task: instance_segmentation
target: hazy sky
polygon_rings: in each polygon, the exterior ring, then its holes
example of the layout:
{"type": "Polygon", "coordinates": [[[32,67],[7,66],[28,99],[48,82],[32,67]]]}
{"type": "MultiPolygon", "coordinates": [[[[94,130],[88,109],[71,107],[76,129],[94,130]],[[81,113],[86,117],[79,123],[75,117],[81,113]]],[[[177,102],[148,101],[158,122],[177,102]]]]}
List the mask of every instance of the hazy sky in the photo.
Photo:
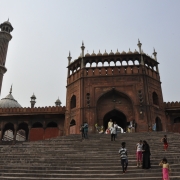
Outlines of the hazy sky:
{"type": "Polygon", "coordinates": [[[68,52],[71,51],[72,59],[76,59],[80,54],[80,47],[83,40],[87,51],[91,54],[94,50],[96,54],[99,50],[103,53],[106,49],[107,52],[119,50],[119,52],[138,49],[137,42],[139,37],[142,44],[142,48],[145,53],[151,55],[153,51],[153,46],[156,49],[158,62],[160,63],[159,68],[161,78],[164,101],[180,101],[179,92],[180,94],[180,75],[179,77],[180,59],[179,53],[180,51],[180,1],[176,0],[96,0],[0,0],[0,24],[9,19],[14,28],[12,35],[13,37],[9,44],[8,52],[6,62],[7,73],[4,76],[1,94],[1,98],[8,95],[11,84],[13,84],[13,97],[24,107],[30,107],[30,98],[34,91],[37,98],[36,106],[53,106],[58,96],[64,106],[66,102],[66,91],[67,61],[68,52]]]}

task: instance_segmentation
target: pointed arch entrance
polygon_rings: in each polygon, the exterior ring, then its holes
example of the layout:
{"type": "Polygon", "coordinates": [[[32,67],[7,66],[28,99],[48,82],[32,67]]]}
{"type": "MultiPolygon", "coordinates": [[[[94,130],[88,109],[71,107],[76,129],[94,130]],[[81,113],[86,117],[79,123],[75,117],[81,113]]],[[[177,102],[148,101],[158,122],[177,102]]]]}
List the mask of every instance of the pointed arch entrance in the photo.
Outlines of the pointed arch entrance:
{"type": "Polygon", "coordinates": [[[103,119],[103,125],[105,129],[107,129],[108,123],[111,118],[112,120],[112,121],[117,123],[118,125],[119,126],[124,129],[126,128],[127,124],[127,119],[125,115],[121,112],[115,109],[113,110],[112,110],[105,114],[104,118],[103,119]]]}

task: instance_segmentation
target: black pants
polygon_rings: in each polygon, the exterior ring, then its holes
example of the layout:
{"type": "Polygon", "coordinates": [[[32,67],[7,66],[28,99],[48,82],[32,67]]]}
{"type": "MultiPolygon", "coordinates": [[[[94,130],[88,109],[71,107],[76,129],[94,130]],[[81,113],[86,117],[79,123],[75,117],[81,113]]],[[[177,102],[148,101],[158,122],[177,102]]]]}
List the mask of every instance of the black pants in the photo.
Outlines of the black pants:
{"type": "Polygon", "coordinates": [[[115,142],[115,134],[111,134],[111,141],[113,141],[114,140],[115,142]]]}
{"type": "Polygon", "coordinates": [[[121,159],[121,163],[123,172],[125,172],[127,169],[128,164],[128,160],[126,159],[121,159]]]}

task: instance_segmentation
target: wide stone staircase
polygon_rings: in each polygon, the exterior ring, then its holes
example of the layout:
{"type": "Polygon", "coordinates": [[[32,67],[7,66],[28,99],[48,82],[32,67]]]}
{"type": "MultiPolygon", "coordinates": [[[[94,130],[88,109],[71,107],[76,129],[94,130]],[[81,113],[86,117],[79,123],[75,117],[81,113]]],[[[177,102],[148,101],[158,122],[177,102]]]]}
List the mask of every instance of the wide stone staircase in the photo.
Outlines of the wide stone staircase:
{"type": "Polygon", "coordinates": [[[171,180],[180,180],[180,135],[171,133],[159,132],[151,132],[149,133],[130,133],[118,134],[118,137],[116,141],[110,141],[110,135],[100,134],[90,134],[88,140],[81,140],[81,135],[71,135],[42,141],[32,142],[24,142],[13,145],[0,145],[0,180],[52,180],[62,180],[80,180],[84,179],[93,180],[112,180],[116,179],[123,180],[162,180],[161,168],[158,164],[163,157],[166,157],[171,166],[172,171],[170,175],[171,180]],[[135,145],[140,139],[148,142],[151,148],[151,169],[145,170],[137,167],[136,164],[135,145]],[[128,152],[129,166],[126,174],[122,174],[122,171],[120,163],[120,158],[118,151],[123,141],[125,141],[128,152]],[[163,144],[159,141],[166,133],[169,141],[169,148],[166,153],[163,149],[163,144]]]}

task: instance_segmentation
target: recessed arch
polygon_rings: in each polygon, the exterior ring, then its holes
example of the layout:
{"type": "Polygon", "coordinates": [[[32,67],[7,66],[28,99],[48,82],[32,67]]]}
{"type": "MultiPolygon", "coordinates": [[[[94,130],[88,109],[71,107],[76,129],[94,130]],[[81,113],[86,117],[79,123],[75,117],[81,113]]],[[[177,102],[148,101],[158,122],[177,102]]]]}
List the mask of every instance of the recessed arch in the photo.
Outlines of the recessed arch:
{"type": "Polygon", "coordinates": [[[71,98],[70,105],[71,109],[75,108],[76,106],[76,96],[74,94],[71,98]]]}
{"type": "Polygon", "coordinates": [[[158,96],[156,92],[153,92],[152,94],[153,104],[159,106],[159,101],[158,96]]]}
{"type": "Polygon", "coordinates": [[[43,127],[43,124],[39,122],[35,122],[32,126],[32,128],[39,128],[43,127]]]}
{"type": "Polygon", "coordinates": [[[70,126],[75,126],[76,124],[76,122],[73,118],[70,123],[70,126]]]}
{"type": "Polygon", "coordinates": [[[113,123],[116,122],[123,130],[126,129],[127,123],[127,119],[125,115],[125,114],[118,110],[114,109],[106,113],[103,119],[103,126],[105,129],[106,131],[108,124],[108,123],[110,120],[111,118],[113,123]]]}
{"type": "Polygon", "coordinates": [[[48,123],[46,127],[57,127],[57,123],[52,121],[48,123]]]}
{"type": "Polygon", "coordinates": [[[156,131],[162,131],[162,123],[160,118],[158,117],[157,116],[155,120],[156,126],[156,131]]]}
{"type": "Polygon", "coordinates": [[[174,123],[180,123],[180,117],[176,117],[174,120],[174,123]]]}

